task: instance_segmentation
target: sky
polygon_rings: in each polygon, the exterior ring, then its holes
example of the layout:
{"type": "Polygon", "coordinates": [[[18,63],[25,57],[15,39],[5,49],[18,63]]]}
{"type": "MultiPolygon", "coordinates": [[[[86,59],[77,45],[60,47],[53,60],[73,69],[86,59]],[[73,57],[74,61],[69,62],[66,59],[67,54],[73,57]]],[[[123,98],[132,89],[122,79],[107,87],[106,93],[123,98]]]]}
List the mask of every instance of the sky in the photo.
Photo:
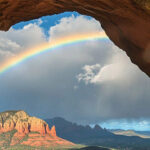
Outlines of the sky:
{"type": "MultiPolygon", "coordinates": [[[[59,116],[71,121],[81,124],[99,124],[103,127],[111,129],[114,128],[142,130],[149,130],[150,122],[150,91],[150,78],[135,65],[130,60],[126,53],[113,44],[110,40],[93,40],[58,48],[52,51],[47,52],[32,58],[10,69],[6,72],[0,75],[0,111],[13,110],[18,110],[22,109],[26,111],[30,114],[45,119],[59,116]]],[[[41,44],[46,42],[50,42],[59,38],[76,34],[83,34],[95,32],[104,32],[101,27],[100,23],[93,18],[81,15],[75,12],[67,12],[62,14],[44,17],[32,21],[24,22],[15,25],[7,32],[0,31],[0,64],[6,60],[16,56],[17,54],[26,50],[32,47],[36,47],[41,44]]]]}

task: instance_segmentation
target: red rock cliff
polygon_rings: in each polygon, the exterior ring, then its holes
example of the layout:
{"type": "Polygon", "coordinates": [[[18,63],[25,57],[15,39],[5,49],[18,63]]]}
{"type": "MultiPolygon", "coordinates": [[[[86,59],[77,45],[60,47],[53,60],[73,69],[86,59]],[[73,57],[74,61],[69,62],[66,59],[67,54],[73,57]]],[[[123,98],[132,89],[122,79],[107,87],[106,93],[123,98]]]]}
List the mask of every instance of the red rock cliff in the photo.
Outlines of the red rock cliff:
{"type": "Polygon", "coordinates": [[[19,144],[19,143],[21,144],[33,146],[47,146],[45,147],[54,146],[73,146],[74,144],[70,142],[57,137],[55,127],[54,125],[50,131],[48,124],[44,121],[38,118],[29,116],[26,112],[22,111],[9,111],[11,112],[6,112],[0,113],[0,134],[15,130],[16,131],[13,136],[11,140],[11,145],[19,144]],[[28,139],[24,140],[24,139],[27,135],[28,137],[28,139]]]}
{"type": "Polygon", "coordinates": [[[6,31],[13,25],[21,21],[25,21],[38,18],[42,16],[57,14],[66,11],[76,11],[82,14],[89,15],[95,18],[100,21],[103,28],[106,32],[109,37],[117,46],[126,51],[128,55],[131,59],[133,63],[137,64],[142,70],[150,76],[150,0],[41,0],[0,0],[0,30],[4,30],[6,31]]]}
{"type": "Polygon", "coordinates": [[[39,132],[41,134],[51,134],[51,132],[47,123],[44,121],[35,117],[30,117],[26,112],[22,111],[17,111],[15,112],[13,113],[15,114],[8,112],[2,113],[0,116],[0,133],[5,132],[7,132],[15,129],[21,134],[26,134],[30,132],[39,132]]]}

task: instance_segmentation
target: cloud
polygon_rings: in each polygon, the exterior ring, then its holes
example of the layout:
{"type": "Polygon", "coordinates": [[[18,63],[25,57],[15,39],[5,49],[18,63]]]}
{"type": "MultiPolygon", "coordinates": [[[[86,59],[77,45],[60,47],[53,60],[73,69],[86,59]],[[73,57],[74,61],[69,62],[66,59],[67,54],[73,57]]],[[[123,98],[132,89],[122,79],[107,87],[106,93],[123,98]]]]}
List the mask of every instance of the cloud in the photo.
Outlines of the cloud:
{"type": "Polygon", "coordinates": [[[71,36],[71,35],[90,33],[103,31],[102,30],[100,27],[100,23],[95,21],[95,19],[87,19],[86,17],[82,16],[75,17],[73,14],[71,17],[65,17],[60,20],[59,23],[54,26],[50,28],[49,35],[50,33],[50,39],[63,38],[65,36],[71,36]],[[84,25],[84,29],[83,27],[84,25]]]}
{"type": "Polygon", "coordinates": [[[95,84],[99,84],[107,82],[111,83],[112,82],[118,83],[122,84],[122,81],[132,81],[133,77],[137,73],[139,69],[134,65],[132,64],[130,60],[126,55],[124,52],[120,51],[117,47],[113,46],[112,45],[112,50],[114,50],[114,53],[112,53],[112,57],[109,60],[105,65],[101,66],[101,64],[89,65],[85,65],[83,68],[84,73],[80,73],[77,77],[78,81],[83,81],[87,84],[90,83],[95,84]]]}
{"type": "Polygon", "coordinates": [[[7,32],[0,31],[0,39],[3,44],[2,43],[3,47],[4,52],[5,51],[7,50],[12,51],[12,49],[16,49],[16,47],[19,52],[21,48],[23,51],[26,48],[37,45],[37,43],[39,44],[45,41],[45,36],[43,32],[42,28],[40,28],[38,23],[31,24],[31,23],[27,25],[22,29],[20,29],[16,30],[12,28],[7,32]]]}
{"type": "MultiPolygon", "coordinates": [[[[121,119],[119,118],[134,119],[149,117],[150,109],[149,111],[150,100],[149,102],[150,94],[149,92],[150,88],[150,79],[133,64],[131,62],[125,53],[118,48],[110,41],[95,40],[81,43],[65,46],[34,57],[12,68],[6,73],[0,76],[0,107],[1,111],[16,109],[23,109],[31,114],[44,118],[51,118],[56,116],[60,116],[75,122],[84,123],[95,123],[111,119],[121,119]]],[[[71,17],[65,17],[58,22],[55,26],[51,27],[49,31],[50,35],[49,40],[45,35],[43,30],[38,23],[31,23],[18,30],[11,29],[7,32],[0,32],[0,38],[4,45],[0,47],[0,61],[27,49],[38,45],[39,44],[60,38],[66,36],[79,33],[87,33],[91,32],[102,31],[99,23],[94,19],[90,19],[83,16],[71,17]]]]}
{"type": "Polygon", "coordinates": [[[91,65],[85,65],[83,68],[84,73],[79,74],[77,77],[77,78],[79,82],[83,80],[83,82],[84,80],[86,84],[91,83],[93,83],[93,81],[95,77],[96,76],[97,76],[96,72],[100,70],[101,67],[100,64],[97,64],[93,65],[89,66],[91,65]]]}

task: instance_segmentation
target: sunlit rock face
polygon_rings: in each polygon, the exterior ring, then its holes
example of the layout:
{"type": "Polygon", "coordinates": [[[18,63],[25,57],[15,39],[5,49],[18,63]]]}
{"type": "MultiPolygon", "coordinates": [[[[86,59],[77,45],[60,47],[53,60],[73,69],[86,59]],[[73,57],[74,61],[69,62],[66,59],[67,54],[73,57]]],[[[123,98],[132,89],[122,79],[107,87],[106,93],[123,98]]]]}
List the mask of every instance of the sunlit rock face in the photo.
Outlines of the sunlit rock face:
{"type": "MultiPolygon", "coordinates": [[[[55,126],[54,125],[50,130],[48,124],[44,121],[38,118],[29,116],[26,112],[22,111],[8,111],[10,112],[6,112],[0,113],[0,135],[6,133],[11,137],[10,145],[14,145],[19,144],[34,146],[43,146],[47,147],[52,146],[74,146],[74,144],[66,140],[64,140],[58,137],[56,134],[55,126]],[[8,133],[9,131],[11,133],[9,134],[8,133]]],[[[7,141],[5,139],[4,141],[0,143],[0,147],[1,146],[7,141]]]]}
{"type": "Polygon", "coordinates": [[[15,112],[6,112],[1,114],[0,117],[1,115],[0,126],[0,133],[5,132],[11,131],[11,130],[15,129],[21,134],[26,134],[30,132],[39,132],[41,134],[47,134],[45,133],[51,134],[50,131],[49,127],[48,127],[47,123],[42,120],[35,117],[30,117],[26,112],[22,111],[17,111],[19,112],[15,111],[17,112],[13,111],[15,112]]]}
{"type": "Polygon", "coordinates": [[[93,17],[98,20],[99,20],[103,28],[106,32],[110,39],[119,47],[125,51],[131,59],[133,63],[137,64],[145,73],[150,76],[150,17],[150,4],[148,0],[89,0],[41,0],[34,0],[30,1],[22,0],[0,0],[0,30],[4,30],[6,31],[13,25],[21,21],[25,21],[38,18],[44,16],[49,15],[56,14],[67,11],[76,11],[82,14],[88,15],[93,17]]]}

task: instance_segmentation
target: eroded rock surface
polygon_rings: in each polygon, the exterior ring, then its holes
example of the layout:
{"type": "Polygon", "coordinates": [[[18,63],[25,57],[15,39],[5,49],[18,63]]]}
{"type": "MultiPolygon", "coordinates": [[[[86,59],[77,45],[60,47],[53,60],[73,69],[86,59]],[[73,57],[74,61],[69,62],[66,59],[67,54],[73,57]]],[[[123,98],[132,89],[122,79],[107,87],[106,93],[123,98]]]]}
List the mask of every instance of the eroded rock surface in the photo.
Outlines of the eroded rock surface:
{"type": "Polygon", "coordinates": [[[0,30],[4,30],[6,31],[13,25],[21,21],[25,21],[38,18],[42,16],[57,14],[66,11],[76,11],[82,14],[88,15],[93,17],[98,20],[99,20],[103,28],[106,32],[109,37],[117,46],[126,51],[126,52],[131,59],[133,63],[137,64],[145,73],[150,76],[150,0],[41,0],[0,0],[0,30]]]}

